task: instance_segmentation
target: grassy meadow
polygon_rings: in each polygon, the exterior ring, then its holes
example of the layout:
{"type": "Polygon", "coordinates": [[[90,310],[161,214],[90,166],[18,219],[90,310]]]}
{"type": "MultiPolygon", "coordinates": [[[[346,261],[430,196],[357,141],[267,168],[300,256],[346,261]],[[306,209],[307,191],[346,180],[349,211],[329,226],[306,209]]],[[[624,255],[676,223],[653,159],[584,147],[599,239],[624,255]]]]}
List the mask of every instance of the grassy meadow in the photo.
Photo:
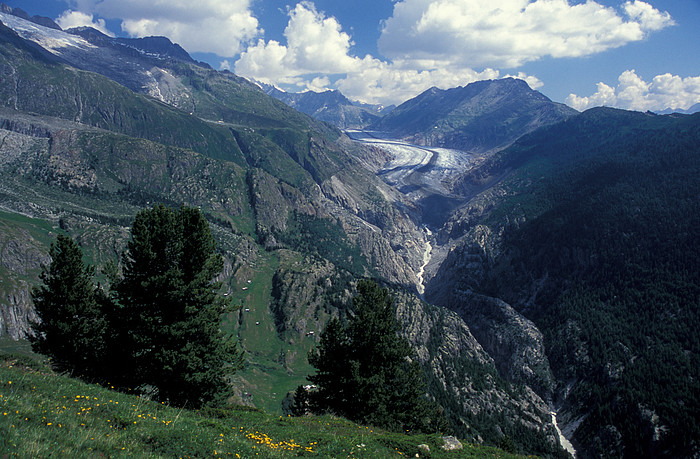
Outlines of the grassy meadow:
{"type": "Polygon", "coordinates": [[[195,410],[173,407],[101,385],[93,384],[53,372],[46,363],[26,355],[25,350],[17,346],[14,353],[0,353],[0,454],[4,457],[106,457],[121,456],[150,457],[297,457],[375,458],[380,457],[433,457],[478,458],[485,457],[504,458],[515,457],[497,449],[466,444],[462,450],[448,452],[441,449],[443,441],[440,435],[403,435],[359,425],[331,416],[284,417],[245,407],[195,410]],[[430,453],[418,448],[421,444],[429,445],[430,453]]]}

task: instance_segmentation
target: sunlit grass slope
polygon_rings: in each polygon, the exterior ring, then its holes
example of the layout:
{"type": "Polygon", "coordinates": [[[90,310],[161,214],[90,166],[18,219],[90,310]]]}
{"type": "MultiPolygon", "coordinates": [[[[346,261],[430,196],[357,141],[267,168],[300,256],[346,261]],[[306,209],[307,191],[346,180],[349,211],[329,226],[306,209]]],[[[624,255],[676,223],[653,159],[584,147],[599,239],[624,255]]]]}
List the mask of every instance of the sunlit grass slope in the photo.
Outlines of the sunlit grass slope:
{"type": "Polygon", "coordinates": [[[112,456],[151,457],[290,457],[294,456],[375,458],[380,457],[453,457],[457,458],[496,457],[502,458],[515,457],[497,449],[470,445],[459,451],[445,452],[440,447],[444,443],[440,435],[406,435],[390,433],[329,416],[296,418],[282,417],[243,407],[194,411],[165,405],[54,373],[44,365],[26,357],[0,353],[0,454],[4,457],[89,457],[112,456]],[[422,444],[430,445],[430,452],[426,453],[417,447],[422,444]]]}

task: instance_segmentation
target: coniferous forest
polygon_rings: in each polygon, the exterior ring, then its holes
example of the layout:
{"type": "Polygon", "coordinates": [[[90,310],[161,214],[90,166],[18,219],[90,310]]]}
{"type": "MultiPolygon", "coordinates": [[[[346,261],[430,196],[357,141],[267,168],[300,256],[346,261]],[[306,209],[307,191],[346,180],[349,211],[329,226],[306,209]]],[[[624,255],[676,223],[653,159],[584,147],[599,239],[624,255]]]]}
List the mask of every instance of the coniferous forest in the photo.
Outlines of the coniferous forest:
{"type": "MultiPolygon", "coordinates": [[[[518,181],[531,181],[525,192],[512,187],[497,212],[523,217],[503,226],[503,242],[486,275],[475,287],[490,295],[505,299],[535,322],[544,335],[549,361],[558,381],[576,383],[566,399],[572,413],[593,406],[591,413],[583,418],[574,439],[592,445],[598,454],[642,456],[658,454],[682,457],[690,455],[700,435],[697,413],[700,390],[698,324],[700,320],[700,202],[698,192],[700,131],[696,116],[674,120],[646,114],[597,109],[522,139],[514,147],[494,157],[494,163],[520,164],[520,172],[503,186],[506,190],[518,181]],[[622,440],[612,452],[603,441],[605,426],[616,426],[622,440]],[[654,425],[654,415],[665,419],[664,426],[654,425]],[[600,134],[592,140],[590,131],[600,134]],[[660,437],[658,429],[668,430],[660,437]]],[[[502,225],[499,215],[486,216],[490,225],[502,225]]]]}

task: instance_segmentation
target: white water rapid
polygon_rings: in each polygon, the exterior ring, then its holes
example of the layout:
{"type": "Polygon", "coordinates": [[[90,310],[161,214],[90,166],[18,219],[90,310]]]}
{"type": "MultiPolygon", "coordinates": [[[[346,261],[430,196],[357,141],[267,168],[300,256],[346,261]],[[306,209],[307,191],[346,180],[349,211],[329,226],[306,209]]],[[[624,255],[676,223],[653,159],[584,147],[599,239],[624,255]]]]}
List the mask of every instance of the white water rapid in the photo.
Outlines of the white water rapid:
{"type": "Polygon", "coordinates": [[[425,269],[430,261],[432,254],[432,246],[430,240],[432,233],[427,227],[424,227],[424,231],[426,236],[425,249],[423,255],[423,264],[419,269],[416,276],[418,280],[417,289],[420,295],[423,296],[425,292],[424,279],[425,269]]]}
{"type": "Polygon", "coordinates": [[[561,446],[575,458],[576,456],[576,452],[572,444],[562,433],[557,423],[556,412],[552,411],[551,410],[552,422],[557,432],[561,446]]]}

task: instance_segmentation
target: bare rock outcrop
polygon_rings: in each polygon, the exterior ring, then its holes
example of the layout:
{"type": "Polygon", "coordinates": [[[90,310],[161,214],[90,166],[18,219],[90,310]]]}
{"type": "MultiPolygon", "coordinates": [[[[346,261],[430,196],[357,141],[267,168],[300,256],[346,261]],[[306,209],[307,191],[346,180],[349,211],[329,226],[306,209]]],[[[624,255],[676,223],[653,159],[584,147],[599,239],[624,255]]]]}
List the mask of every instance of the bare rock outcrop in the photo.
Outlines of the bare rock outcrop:
{"type": "Polygon", "coordinates": [[[30,323],[37,319],[31,300],[31,288],[26,279],[30,279],[38,275],[41,265],[49,262],[45,247],[27,231],[16,227],[8,223],[0,222],[0,270],[5,271],[6,275],[0,276],[0,337],[7,336],[15,340],[23,338],[31,334],[30,323]]]}
{"type": "Polygon", "coordinates": [[[527,431],[529,435],[541,436],[543,442],[557,448],[558,440],[556,430],[551,422],[549,404],[526,385],[519,390],[498,375],[496,362],[474,335],[463,319],[455,312],[425,303],[413,295],[396,293],[397,319],[405,335],[416,350],[416,356],[429,375],[430,392],[444,408],[448,417],[459,420],[460,434],[474,441],[482,441],[479,420],[488,419],[492,426],[496,425],[500,431],[513,430],[527,431]]]}
{"type": "Polygon", "coordinates": [[[544,348],[542,333],[533,323],[502,300],[466,291],[458,292],[460,303],[453,308],[469,325],[471,331],[487,352],[493,357],[500,374],[509,381],[526,384],[551,403],[555,383],[544,348]]]}

